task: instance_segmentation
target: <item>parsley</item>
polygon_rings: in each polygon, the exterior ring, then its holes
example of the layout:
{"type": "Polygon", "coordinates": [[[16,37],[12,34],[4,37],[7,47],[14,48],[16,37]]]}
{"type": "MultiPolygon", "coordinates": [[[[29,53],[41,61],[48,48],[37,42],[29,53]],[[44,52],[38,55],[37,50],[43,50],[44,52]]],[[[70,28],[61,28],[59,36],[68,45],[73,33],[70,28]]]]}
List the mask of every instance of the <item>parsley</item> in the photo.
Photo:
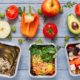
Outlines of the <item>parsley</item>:
{"type": "Polygon", "coordinates": [[[67,3],[63,5],[63,7],[68,8],[74,7],[73,6],[77,3],[73,2],[70,1],[68,2],[67,3]]]}
{"type": "Polygon", "coordinates": [[[57,53],[56,47],[55,47],[52,45],[40,45],[42,46],[38,45],[33,45],[33,47],[32,45],[30,49],[31,55],[36,55],[41,56],[41,59],[45,62],[52,62],[53,60],[56,56],[56,51],[57,53]]]}

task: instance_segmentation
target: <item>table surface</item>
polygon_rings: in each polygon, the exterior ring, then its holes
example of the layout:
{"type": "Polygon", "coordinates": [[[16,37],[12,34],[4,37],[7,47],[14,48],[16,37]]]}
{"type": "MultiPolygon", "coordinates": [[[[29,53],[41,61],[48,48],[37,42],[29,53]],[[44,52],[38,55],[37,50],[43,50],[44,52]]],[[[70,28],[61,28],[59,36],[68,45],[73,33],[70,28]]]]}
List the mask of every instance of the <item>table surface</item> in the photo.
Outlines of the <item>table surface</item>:
{"type": "MultiPolygon", "coordinates": [[[[43,42],[49,43],[50,42],[54,43],[59,46],[61,46],[61,48],[59,52],[58,52],[57,69],[57,74],[54,79],[38,79],[41,80],[80,80],[80,77],[74,77],[70,76],[68,66],[66,57],[64,47],[63,48],[64,42],[64,38],[66,35],[70,35],[71,37],[70,36],[70,41],[74,41],[73,35],[69,33],[69,32],[66,25],[66,18],[68,14],[73,13],[74,13],[74,7],[70,8],[64,8],[64,13],[60,15],[55,18],[51,19],[48,19],[44,24],[44,21],[42,17],[40,17],[40,25],[38,33],[35,38],[34,38],[30,40],[23,37],[20,32],[20,18],[19,18],[15,21],[10,21],[8,22],[12,25],[15,25],[17,29],[17,32],[14,34],[12,34],[13,37],[11,41],[10,41],[6,39],[4,41],[9,43],[10,42],[16,44],[14,43],[18,44],[18,41],[16,41],[20,38],[24,39],[24,43],[21,46],[21,50],[22,50],[20,62],[18,70],[18,72],[15,78],[12,79],[0,78],[0,80],[39,80],[37,79],[33,79],[29,77],[28,70],[28,66],[29,62],[28,61],[29,53],[28,49],[30,44],[34,42],[39,38],[41,38],[43,42]],[[45,23],[46,24],[48,22],[53,22],[57,25],[59,33],[56,39],[54,40],[50,40],[46,38],[45,39],[42,33],[42,29],[45,23]]],[[[29,5],[33,6],[36,9],[32,11],[35,12],[36,12],[39,7],[40,9],[41,3],[44,1],[42,0],[0,0],[0,12],[4,12],[7,7],[12,4],[16,4],[18,6],[22,6],[20,7],[25,6],[26,8],[26,13],[28,10],[29,5]]],[[[80,0],[59,0],[61,4],[62,5],[68,2],[69,1],[73,1],[79,3],[80,3],[80,0]]]]}

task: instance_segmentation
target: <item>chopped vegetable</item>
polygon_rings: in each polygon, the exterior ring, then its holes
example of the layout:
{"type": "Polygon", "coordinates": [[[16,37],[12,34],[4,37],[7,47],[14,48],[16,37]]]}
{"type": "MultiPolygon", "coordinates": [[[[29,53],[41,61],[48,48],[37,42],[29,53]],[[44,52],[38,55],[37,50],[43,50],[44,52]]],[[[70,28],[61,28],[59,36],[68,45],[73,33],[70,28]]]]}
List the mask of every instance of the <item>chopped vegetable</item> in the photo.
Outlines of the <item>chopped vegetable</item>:
{"type": "Polygon", "coordinates": [[[79,39],[79,36],[78,35],[74,35],[74,39],[77,40],[79,39]]]}
{"type": "Polygon", "coordinates": [[[14,34],[16,31],[16,27],[15,26],[11,26],[11,29],[14,34]]]}
{"type": "Polygon", "coordinates": [[[36,43],[42,43],[42,39],[40,38],[36,40],[36,43]]]}
{"type": "Polygon", "coordinates": [[[55,72],[55,63],[56,51],[57,53],[56,47],[55,47],[52,45],[35,45],[37,44],[33,45],[30,47],[31,59],[31,73],[34,75],[53,75],[55,72]],[[54,56],[55,56],[55,57],[54,58],[54,56]]]}
{"type": "Polygon", "coordinates": [[[4,13],[0,13],[0,18],[3,19],[5,18],[5,14],[4,13]]]}
{"type": "Polygon", "coordinates": [[[20,45],[23,44],[23,39],[18,39],[18,42],[20,45]]]}

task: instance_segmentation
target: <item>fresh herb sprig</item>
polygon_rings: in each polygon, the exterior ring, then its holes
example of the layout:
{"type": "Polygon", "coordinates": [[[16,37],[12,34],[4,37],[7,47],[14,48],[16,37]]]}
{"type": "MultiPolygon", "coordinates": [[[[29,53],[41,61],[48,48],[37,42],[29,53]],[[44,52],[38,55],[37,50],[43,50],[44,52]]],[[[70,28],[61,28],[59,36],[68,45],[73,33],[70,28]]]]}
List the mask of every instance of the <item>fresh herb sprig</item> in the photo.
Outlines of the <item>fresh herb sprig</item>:
{"type": "Polygon", "coordinates": [[[76,3],[77,2],[72,2],[71,1],[67,2],[67,3],[63,5],[63,7],[68,8],[69,8],[73,7],[76,3]]]}
{"type": "Polygon", "coordinates": [[[64,41],[64,47],[66,45],[70,38],[70,36],[65,36],[64,39],[65,43],[64,41]]]}
{"type": "Polygon", "coordinates": [[[19,15],[22,16],[22,13],[25,12],[25,7],[21,8],[22,7],[17,8],[19,9],[19,15]]]}

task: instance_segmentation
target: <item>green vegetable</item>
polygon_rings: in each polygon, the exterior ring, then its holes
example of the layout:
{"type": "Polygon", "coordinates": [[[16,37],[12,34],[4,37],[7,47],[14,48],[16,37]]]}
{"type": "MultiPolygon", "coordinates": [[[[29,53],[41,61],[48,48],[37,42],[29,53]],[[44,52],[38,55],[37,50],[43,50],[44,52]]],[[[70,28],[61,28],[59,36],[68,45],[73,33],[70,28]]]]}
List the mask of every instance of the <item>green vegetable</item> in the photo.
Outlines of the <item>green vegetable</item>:
{"type": "Polygon", "coordinates": [[[37,12],[39,13],[37,14],[42,14],[42,10],[40,9],[39,8],[37,12]]]}
{"type": "Polygon", "coordinates": [[[36,43],[42,43],[42,39],[40,38],[36,40],[36,43]]]}
{"type": "Polygon", "coordinates": [[[12,34],[10,33],[8,37],[7,38],[7,39],[12,40],[12,34]]]}
{"type": "Polygon", "coordinates": [[[22,13],[25,12],[25,7],[21,8],[22,7],[17,8],[19,9],[19,15],[22,16],[22,13]]]}
{"type": "Polygon", "coordinates": [[[60,13],[63,13],[63,7],[60,8],[60,13]]]}
{"type": "Polygon", "coordinates": [[[70,38],[70,36],[65,36],[64,39],[65,43],[64,41],[64,47],[66,45],[70,38]]]}
{"type": "Polygon", "coordinates": [[[62,6],[68,8],[74,7],[73,6],[77,3],[74,2],[68,1],[70,2],[68,2],[64,5],[62,6]]]}
{"type": "Polygon", "coordinates": [[[57,53],[56,47],[55,47],[52,45],[40,45],[42,46],[38,45],[33,45],[33,47],[32,45],[30,49],[31,55],[34,55],[41,56],[41,59],[45,62],[52,62],[53,60],[56,56],[56,51],[57,53]]]}
{"type": "Polygon", "coordinates": [[[16,31],[16,27],[15,26],[11,26],[11,29],[14,34],[16,31]]]}
{"type": "Polygon", "coordinates": [[[79,39],[79,36],[78,35],[74,35],[74,39],[77,40],[79,39]]]}
{"type": "Polygon", "coordinates": [[[18,39],[18,42],[20,45],[23,44],[23,39],[18,39]]]}
{"type": "Polygon", "coordinates": [[[0,13],[0,18],[3,19],[5,18],[5,14],[4,13],[0,13]]]}

